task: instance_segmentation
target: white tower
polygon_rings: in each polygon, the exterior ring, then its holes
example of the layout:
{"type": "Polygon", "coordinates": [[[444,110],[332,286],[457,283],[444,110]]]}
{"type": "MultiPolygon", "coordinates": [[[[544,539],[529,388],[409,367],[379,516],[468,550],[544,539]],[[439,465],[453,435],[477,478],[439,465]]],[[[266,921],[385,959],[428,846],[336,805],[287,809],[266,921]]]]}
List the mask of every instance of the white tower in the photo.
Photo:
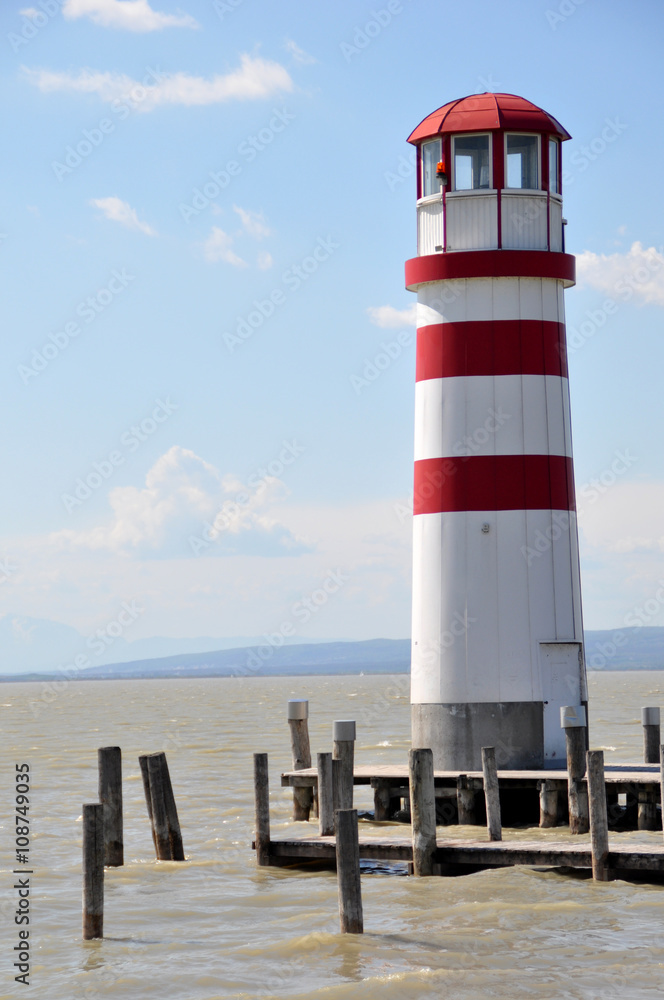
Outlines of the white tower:
{"type": "Polygon", "coordinates": [[[560,706],[587,703],[573,476],[563,291],[575,281],[575,258],[565,253],[561,189],[561,143],[570,136],[553,117],[524,99],[508,94],[482,94],[451,102],[428,116],[408,138],[418,151],[418,256],[406,262],[406,286],[418,294],[415,443],[412,710],[413,747],[432,747],[436,768],[480,769],[482,746],[495,746],[499,767],[560,767],[565,759],[565,738],[560,726],[560,706]]]}

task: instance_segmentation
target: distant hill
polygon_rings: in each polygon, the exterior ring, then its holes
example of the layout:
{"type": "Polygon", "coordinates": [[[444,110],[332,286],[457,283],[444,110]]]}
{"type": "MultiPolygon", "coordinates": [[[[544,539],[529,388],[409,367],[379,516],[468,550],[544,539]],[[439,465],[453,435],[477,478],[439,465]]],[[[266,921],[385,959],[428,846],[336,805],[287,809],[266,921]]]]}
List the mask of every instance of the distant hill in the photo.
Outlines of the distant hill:
{"type": "MultiPolygon", "coordinates": [[[[275,647],[255,639],[170,639],[158,638],[130,642],[120,639],[108,651],[105,658],[88,655],[93,665],[69,675],[82,679],[280,675],[402,673],[410,670],[410,639],[375,639],[363,641],[302,641],[275,647]],[[122,654],[113,662],[108,662],[116,651],[122,654]],[[176,649],[168,655],[158,655],[163,650],[176,649]],[[217,643],[217,648],[209,649],[204,647],[217,643]],[[135,656],[144,650],[148,655],[135,656]]],[[[0,680],[40,680],[62,676],[62,669],[76,654],[87,651],[85,640],[76,630],[54,622],[5,616],[0,621],[0,680]],[[16,664],[16,648],[23,648],[24,656],[16,664]],[[43,644],[47,641],[51,644],[47,659],[43,644]]],[[[664,670],[664,627],[648,627],[586,632],[586,659],[590,670],[664,670]]]]}

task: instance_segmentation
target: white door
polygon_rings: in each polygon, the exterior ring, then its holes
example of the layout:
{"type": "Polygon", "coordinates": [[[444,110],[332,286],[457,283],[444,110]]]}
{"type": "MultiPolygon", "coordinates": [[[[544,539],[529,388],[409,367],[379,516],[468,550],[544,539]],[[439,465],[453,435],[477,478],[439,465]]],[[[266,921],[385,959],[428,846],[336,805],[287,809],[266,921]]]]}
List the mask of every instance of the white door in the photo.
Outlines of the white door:
{"type": "Polygon", "coordinates": [[[581,681],[583,668],[581,642],[548,642],[540,644],[540,666],[542,683],[544,754],[545,767],[566,767],[566,746],[565,733],[560,724],[560,708],[567,705],[581,705],[583,690],[581,681]]]}

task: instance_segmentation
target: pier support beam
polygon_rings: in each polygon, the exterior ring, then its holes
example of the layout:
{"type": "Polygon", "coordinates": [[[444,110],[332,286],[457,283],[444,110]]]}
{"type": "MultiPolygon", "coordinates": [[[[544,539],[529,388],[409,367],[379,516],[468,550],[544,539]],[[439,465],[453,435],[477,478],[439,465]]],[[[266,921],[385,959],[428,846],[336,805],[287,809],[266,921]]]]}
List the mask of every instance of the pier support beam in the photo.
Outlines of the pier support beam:
{"type": "MultiPolygon", "coordinates": [[[[300,770],[312,767],[308,722],[309,705],[308,700],[288,700],[288,720],[290,732],[293,770],[300,770]]],[[[297,787],[293,788],[293,821],[308,821],[313,803],[313,789],[309,787],[297,787]]]]}
{"type": "Polygon", "coordinates": [[[472,782],[466,774],[460,774],[457,778],[457,797],[458,823],[461,825],[475,825],[476,821],[475,806],[475,793],[472,782]]]}
{"type": "Polygon", "coordinates": [[[340,924],[341,933],[363,934],[363,914],[361,890],[357,809],[341,809],[336,812],[336,855],[340,924]]]}
{"type": "Polygon", "coordinates": [[[565,729],[567,760],[569,817],[570,834],[585,834],[589,828],[588,793],[583,781],[586,768],[586,712],[584,706],[569,706],[561,708],[561,726],[565,729]]]}
{"type": "Polygon", "coordinates": [[[354,744],[356,737],[356,721],[338,720],[333,722],[333,760],[340,760],[343,776],[340,780],[339,786],[341,797],[335,805],[335,809],[351,809],[353,805],[354,757],[354,744]]]}
{"type": "Polygon", "coordinates": [[[253,757],[254,763],[255,828],[255,838],[257,862],[258,866],[266,866],[270,864],[270,830],[268,757],[267,753],[255,753],[253,757]]]}
{"type": "Polygon", "coordinates": [[[539,824],[540,828],[551,828],[557,826],[558,810],[558,789],[554,781],[545,779],[538,782],[540,805],[540,820],[539,824]]]}
{"type": "MultiPolygon", "coordinates": [[[[659,764],[660,731],[660,707],[643,707],[641,711],[642,719],[644,746],[644,762],[647,764],[659,764]]],[[[647,830],[651,827],[643,827],[647,830]]]]}
{"type": "Polygon", "coordinates": [[[502,831],[500,802],[495,751],[495,747],[483,747],[481,750],[488,833],[490,841],[502,841],[502,831]]]}
{"type": "Polygon", "coordinates": [[[608,824],[603,751],[587,751],[587,772],[593,879],[601,881],[610,881],[613,877],[608,865],[609,844],[608,837],[608,824]]]}
{"type": "Polygon", "coordinates": [[[334,831],[334,796],[333,773],[333,761],[331,753],[317,753],[317,760],[319,817],[319,836],[333,835],[334,831]]]}
{"type": "Polygon", "coordinates": [[[409,775],[413,852],[413,872],[415,876],[428,876],[433,874],[433,859],[436,848],[436,813],[433,765],[433,754],[431,749],[411,749],[409,753],[409,775]]]}

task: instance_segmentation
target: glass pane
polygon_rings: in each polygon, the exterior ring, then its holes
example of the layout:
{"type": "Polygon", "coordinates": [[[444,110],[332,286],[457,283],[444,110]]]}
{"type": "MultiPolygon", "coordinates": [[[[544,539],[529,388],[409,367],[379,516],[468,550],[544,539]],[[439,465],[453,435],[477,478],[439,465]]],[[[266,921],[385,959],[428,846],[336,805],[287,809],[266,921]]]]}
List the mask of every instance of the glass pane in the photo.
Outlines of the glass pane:
{"type": "Polygon", "coordinates": [[[489,171],[489,135],[484,135],[454,136],[454,190],[463,190],[489,188],[490,184],[489,171]]]}
{"type": "Polygon", "coordinates": [[[555,140],[549,140],[549,190],[553,193],[560,193],[558,170],[558,142],[555,140]]]}
{"type": "Polygon", "coordinates": [[[507,188],[524,188],[535,189],[539,188],[538,171],[538,147],[539,137],[535,135],[506,135],[507,151],[507,188]]]}
{"type": "Polygon", "coordinates": [[[422,144],[422,197],[440,193],[440,182],[436,175],[437,164],[441,158],[441,143],[439,139],[422,144]]]}

